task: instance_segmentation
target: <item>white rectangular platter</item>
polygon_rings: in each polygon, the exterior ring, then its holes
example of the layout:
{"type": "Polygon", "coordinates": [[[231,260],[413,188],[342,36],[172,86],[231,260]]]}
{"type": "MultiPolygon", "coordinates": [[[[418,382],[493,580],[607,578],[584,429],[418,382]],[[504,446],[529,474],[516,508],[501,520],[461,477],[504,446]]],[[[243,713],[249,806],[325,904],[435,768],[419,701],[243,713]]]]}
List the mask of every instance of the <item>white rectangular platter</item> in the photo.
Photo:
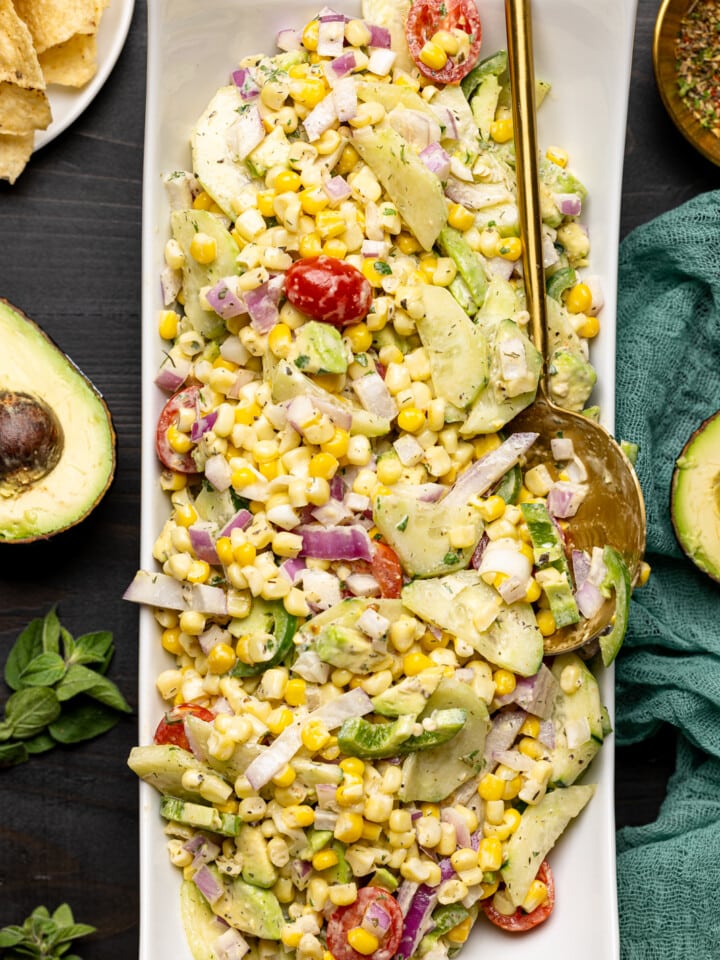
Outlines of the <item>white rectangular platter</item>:
{"type": "MultiPolygon", "coordinates": [[[[323,3],[279,0],[148,0],[149,21],[143,229],[143,467],[141,567],[153,570],[152,545],[167,515],[167,505],[159,490],[154,438],[164,394],[152,384],[162,355],[155,317],[162,306],[159,281],[170,216],[161,179],[164,172],[190,168],[189,140],[192,127],[217,88],[225,83],[242,55],[273,51],[276,32],[281,27],[301,25],[317,13],[323,3]]],[[[590,228],[592,272],[601,276],[605,300],[601,333],[593,347],[592,359],[599,375],[595,401],[601,404],[603,423],[612,430],[614,402],[616,273],[626,113],[636,0],[534,0],[535,63],[537,76],[550,81],[553,87],[539,113],[538,130],[540,146],[561,145],[570,152],[570,165],[591,191],[582,216],[590,228]]],[[[551,854],[556,884],[556,907],[549,921],[528,935],[507,935],[480,919],[462,954],[469,960],[490,955],[508,960],[554,960],[574,954],[586,960],[617,960],[619,953],[615,872],[613,754],[610,740],[585,779],[599,785],[594,799],[551,854]]],[[[169,864],[156,792],[141,784],[141,919],[140,960],[191,960],[179,914],[179,872],[169,864]]],[[[149,610],[142,610],[140,622],[140,744],[148,744],[164,707],[155,690],[155,677],[170,664],[159,643],[158,628],[149,610]]],[[[484,0],[481,6],[484,56],[506,46],[503,0],[484,0]]],[[[613,670],[601,676],[603,700],[613,716],[613,670]]],[[[339,0],[334,6],[350,15],[359,15],[359,0],[339,0]]]]}

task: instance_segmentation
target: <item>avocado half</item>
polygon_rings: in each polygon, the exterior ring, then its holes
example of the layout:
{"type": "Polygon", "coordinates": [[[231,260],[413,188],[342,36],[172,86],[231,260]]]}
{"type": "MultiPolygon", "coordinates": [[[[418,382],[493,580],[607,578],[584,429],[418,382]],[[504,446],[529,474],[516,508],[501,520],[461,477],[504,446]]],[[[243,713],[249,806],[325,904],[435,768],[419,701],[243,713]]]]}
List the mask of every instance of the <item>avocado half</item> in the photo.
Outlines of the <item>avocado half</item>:
{"type": "Polygon", "coordinates": [[[689,439],[677,461],[673,476],[671,499],[671,515],[676,537],[682,549],[697,567],[720,583],[720,411],[702,423],[689,439]]]}
{"type": "Polygon", "coordinates": [[[86,377],[34,322],[5,300],[0,299],[0,507],[0,543],[24,543],[46,538],[72,527],[87,516],[99,502],[111,484],[116,464],[115,435],[109,410],[100,394],[86,377]]]}

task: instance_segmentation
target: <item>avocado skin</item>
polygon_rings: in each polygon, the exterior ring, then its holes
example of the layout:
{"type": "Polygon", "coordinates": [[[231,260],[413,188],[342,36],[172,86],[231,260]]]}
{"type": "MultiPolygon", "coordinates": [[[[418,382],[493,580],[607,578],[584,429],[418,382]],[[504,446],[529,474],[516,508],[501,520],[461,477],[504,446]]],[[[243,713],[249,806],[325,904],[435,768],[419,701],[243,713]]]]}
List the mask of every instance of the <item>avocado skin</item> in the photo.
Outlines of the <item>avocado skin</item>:
{"type": "Polygon", "coordinates": [[[716,582],[720,582],[720,411],[704,421],[690,437],[677,460],[673,475],[671,493],[671,518],[676,538],[682,550],[697,567],[716,582]]]}
{"type": "Polygon", "coordinates": [[[57,418],[63,435],[63,447],[58,461],[52,470],[17,494],[0,500],[0,543],[27,543],[49,538],[74,526],[89,515],[107,492],[114,478],[116,463],[116,438],[109,409],[102,396],[92,383],[37,324],[5,299],[0,298],[0,338],[4,345],[0,366],[0,390],[29,393],[50,409],[57,418]]]}

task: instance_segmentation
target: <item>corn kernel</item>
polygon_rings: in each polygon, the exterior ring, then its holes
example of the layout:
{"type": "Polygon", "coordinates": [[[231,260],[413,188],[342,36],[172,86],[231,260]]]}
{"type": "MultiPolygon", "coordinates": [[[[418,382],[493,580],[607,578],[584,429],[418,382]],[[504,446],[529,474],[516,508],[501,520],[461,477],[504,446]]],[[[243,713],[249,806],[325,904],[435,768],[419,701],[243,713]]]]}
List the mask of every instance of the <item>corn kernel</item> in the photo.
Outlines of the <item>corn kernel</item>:
{"type": "Polygon", "coordinates": [[[329,454],[339,460],[346,455],[349,443],[349,433],[341,428],[335,428],[332,438],[321,445],[321,452],[329,454]]]}
{"type": "Polygon", "coordinates": [[[500,840],[495,837],[485,837],[480,841],[478,853],[478,863],[482,870],[486,872],[499,870],[502,865],[503,854],[500,840]]]}
{"type": "Polygon", "coordinates": [[[493,121],[490,126],[490,135],[493,140],[498,143],[505,143],[512,139],[514,133],[512,119],[509,117],[504,117],[493,121]]]}
{"type": "Polygon", "coordinates": [[[466,942],[469,936],[472,926],[473,921],[471,916],[469,916],[447,932],[446,936],[449,943],[456,944],[462,944],[466,942]]]}
{"type": "Polygon", "coordinates": [[[362,353],[368,350],[372,344],[372,334],[365,323],[358,323],[345,328],[343,334],[349,341],[353,353],[362,353]]]}
{"type": "Polygon", "coordinates": [[[319,38],[319,19],[313,19],[304,27],[302,34],[302,43],[306,50],[312,52],[317,50],[319,38]]]}
{"type": "Polygon", "coordinates": [[[522,909],[527,913],[531,913],[545,902],[548,896],[548,889],[545,883],[540,880],[534,879],[522,904],[522,909]]]}
{"type": "Polygon", "coordinates": [[[410,406],[402,409],[398,415],[397,420],[398,426],[403,430],[409,433],[417,433],[425,426],[426,420],[424,412],[416,407],[410,406]]]}
{"type": "Polygon", "coordinates": [[[276,194],[288,192],[297,192],[301,186],[301,178],[299,174],[292,170],[282,170],[276,176],[273,183],[273,189],[276,194]]]}
{"type": "Polygon", "coordinates": [[[384,279],[392,272],[390,266],[384,261],[375,259],[368,257],[363,260],[361,267],[361,271],[370,284],[376,288],[381,288],[384,279]]]}
{"type": "Polygon", "coordinates": [[[537,622],[538,628],[543,636],[551,636],[557,629],[556,623],[553,615],[550,610],[540,610],[537,614],[537,622]]]}
{"type": "Polygon", "coordinates": [[[194,524],[198,520],[198,516],[197,512],[192,504],[184,503],[186,504],[179,504],[176,506],[174,515],[176,523],[180,526],[184,527],[188,527],[194,524]]]}
{"type": "Polygon", "coordinates": [[[257,553],[256,547],[251,543],[246,541],[233,548],[233,555],[236,562],[242,566],[251,566],[255,561],[257,553]]]}
{"type": "Polygon", "coordinates": [[[352,757],[342,759],[339,764],[342,771],[349,776],[359,778],[363,777],[365,770],[365,764],[360,758],[352,757]]]}
{"type": "Polygon", "coordinates": [[[338,861],[337,853],[332,849],[324,849],[315,854],[312,859],[312,866],[317,871],[325,870],[337,865],[338,861]]]}
{"type": "Polygon", "coordinates": [[[345,843],[353,843],[361,838],[363,827],[363,817],[357,813],[344,810],[339,813],[334,830],[334,837],[339,840],[345,843]]]}
{"type": "Polygon", "coordinates": [[[158,323],[158,333],[161,338],[167,340],[173,340],[177,335],[178,331],[179,315],[173,310],[164,310],[160,312],[158,323]]]}
{"type": "Polygon", "coordinates": [[[493,674],[493,678],[495,685],[496,696],[505,696],[510,694],[515,690],[516,684],[516,677],[511,671],[504,669],[498,669],[493,674]]]}
{"type": "Polygon", "coordinates": [[[435,71],[439,71],[443,69],[447,63],[448,59],[448,55],[442,46],[432,40],[427,40],[420,51],[420,59],[424,65],[435,71]]]}
{"type": "Polygon", "coordinates": [[[565,295],[565,305],[569,313],[587,313],[592,305],[592,292],[586,283],[576,283],[565,295]]]}
{"type": "Polygon", "coordinates": [[[448,218],[448,224],[455,229],[463,232],[474,226],[475,220],[475,213],[457,202],[449,205],[448,218]]]}
{"type": "Polygon", "coordinates": [[[502,800],[505,786],[505,781],[500,777],[492,773],[488,773],[483,776],[478,785],[478,793],[481,798],[486,801],[491,801],[502,800]]]}
{"type": "Polygon", "coordinates": [[[212,263],[216,259],[217,253],[217,243],[214,237],[212,237],[202,232],[197,232],[193,237],[189,246],[189,251],[194,260],[199,263],[204,265],[212,263]]]}
{"type": "Polygon", "coordinates": [[[481,500],[473,503],[481,518],[485,521],[489,523],[499,519],[504,513],[506,508],[506,504],[503,498],[498,495],[494,495],[484,500],[481,500]]]}
{"type": "Polygon", "coordinates": [[[577,329],[577,333],[582,337],[587,339],[591,339],[598,335],[600,328],[600,324],[598,318],[595,316],[588,316],[577,329]]]}
{"type": "Polygon", "coordinates": [[[418,674],[422,671],[431,667],[435,666],[434,661],[423,653],[419,652],[413,652],[406,654],[403,658],[403,670],[406,676],[414,676],[418,674]]]}
{"type": "Polygon", "coordinates": [[[292,678],[286,685],[284,693],[284,698],[287,704],[291,706],[298,706],[303,705],[306,701],[306,683],[304,679],[300,678],[292,678]]]}
{"type": "Polygon", "coordinates": [[[327,745],[330,739],[330,735],[323,723],[319,720],[310,720],[304,726],[301,733],[301,737],[303,744],[309,751],[314,752],[321,749],[327,745]]]}
{"type": "Polygon", "coordinates": [[[228,672],[234,665],[237,658],[234,650],[229,644],[223,643],[218,643],[209,652],[207,658],[208,668],[211,673],[216,674],[223,674],[228,672]]]}
{"type": "Polygon", "coordinates": [[[272,778],[272,783],[281,788],[286,788],[292,785],[296,778],[296,771],[290,764],[286,764],[284,768],[272,778]]]}
{"type": "Polygon", "coordinates": [[[505,238],[501,238],[497,245],[496,251],[496,255],[508,261],[517,261],[520,257],[522,253],[522,240],[518,237],[512,236],[505,238]]]}
{"type": "Polygon", "coordinates": [[[566,167],[569,159],[568,153],[564,148],[550,145],[546,150],[546,158],[557,165],[564,168],[566,167]]]}

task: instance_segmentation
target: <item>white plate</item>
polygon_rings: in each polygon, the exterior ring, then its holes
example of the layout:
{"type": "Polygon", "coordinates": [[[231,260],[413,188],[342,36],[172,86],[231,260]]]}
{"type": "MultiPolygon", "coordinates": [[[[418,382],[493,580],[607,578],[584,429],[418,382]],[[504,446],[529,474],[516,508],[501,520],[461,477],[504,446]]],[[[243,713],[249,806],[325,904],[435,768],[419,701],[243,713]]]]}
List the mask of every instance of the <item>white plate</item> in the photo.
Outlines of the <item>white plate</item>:
{"type": "Polygon", "coordinates": [[[97,36],[97,53],[98,69],[93,78],[82,88],[76,89],[55,84],[48,86],[47,93],[51,107],[53,120],[46,130],[36,132],[34,147],[35,152],[50,142],[74,122],[93,100],[108,78],[124,45],[131,22],[135,0],[111,0],[103,14],[97,36]]]}
{"type": "MultiPolygon", "coordinates": [[[[144,425],[141,566],[153,569],[152,544],[167,514],[167,504],[158,489],[153,437],[163,395],[152,384],[162,354],[155,319],[161,306],[159,281],[169,214],[160,175],[190,164],[188,140],[194,122],[243,54],[274,50],[274,35],[279,27],[301,25],[318,11],[323,2],[274,0],[218,0],[156,0],[149,5],[148,88],[146,123],[143,234],[143,421],[144,425]]],[[[602,277],[605,297],[601,333],[592,350],[600,385],[596,393],[606,427],[613,428],[616,288],[620,204],[627,101],[636,5],[635,0],[535,0],[534,17],[536,73],[554,85],[539,114],[539,137],[541,145],[563,145],[570,151],[571,165],[591,191],[583,214],[591,230],[593,271],[602,277]]],[[[558,844],[551,857],[556,880],[556,908],[550,920],[528,935],[508,936],[480,919],[462,955],[469,960],[488,955],[510,960],[555,960],[577,954],[585,960],[617,960],[619,954],[615,872],[614,775],[613,739],[609,740],[585,780],[599,784],[593,801],[558,844]]],[[[141,923],[140,960],[191,960],[178,914],[178,871],[169,864],[155,790],[141,784],[141,923]]],[[[154,678],[170,665],[160,646],[157,626],[148,609],[141,612],[140,679],[140,743],[149,743],[163,707],[155,691],[154,678]]],[[[483,0],[484,53],[506,46],[502,0],[483,0]]],[[[613,716],[614,680],[612,669],[601,677],[603,699],[613,716]]],[[[359,2],[340,0],[335,5],[350,15],[358,15],[359,2]]]]}

